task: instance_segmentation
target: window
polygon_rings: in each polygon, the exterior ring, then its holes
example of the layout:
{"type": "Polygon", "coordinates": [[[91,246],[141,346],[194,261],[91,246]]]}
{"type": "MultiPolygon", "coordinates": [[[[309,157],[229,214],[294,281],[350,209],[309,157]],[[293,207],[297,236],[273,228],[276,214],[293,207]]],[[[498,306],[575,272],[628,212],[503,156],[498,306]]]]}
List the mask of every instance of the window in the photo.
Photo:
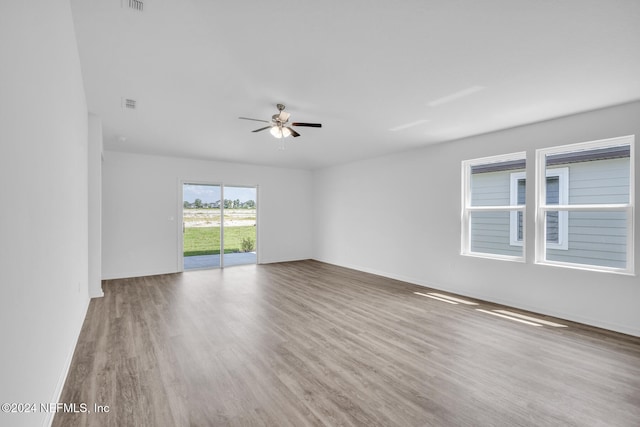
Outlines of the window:
{"type": "Polygon", "coordinates": [[[536,263],[605,271],[633,274],[633,263],[634,174],[633,158],[634,136],[623,137],[537,150],[536,167],[536,214],[535,219],[536,263]]]}
{"type": "MultiPolygon", "coordinates": [[[[561,205],[566,204],[568,195],[568,182],[569,177],[568,168],[564,167],[562,168],[546,169],[546,184],[547,188],[546,195],[547,205],[561,205]]],[[[549,220],[546,233],[546,241],[548,247],[562,250],[566,250],[568,241],[567,212],[560,212],[557,211],[548,213],[549,220]]],[[[526,177],[524,172],[516,172],[511,174],[510,185],[510,205],[525,205],[526,177]]],[[[512,211],[510,221],[511,221],[510,232],[510,244],[520,246],[523,244],[524,227],[523,214],[519,212],[512,211]]]]}
{"type": "Polygon", "coordinates": [[[519,261],[524,261],[524,248],[523,244],[525,237],[524,226],[525,210],[523,182],[521,199],[511,197],[513,192],[511,186],[512,174],[524,173],[526,165],[526,153],[515,153],[506,155],[463,161],[462,166],[463,196],[461,254],[519,261]],[[513,224],[520,221],[519,244],[512,244],[513,224]]]}

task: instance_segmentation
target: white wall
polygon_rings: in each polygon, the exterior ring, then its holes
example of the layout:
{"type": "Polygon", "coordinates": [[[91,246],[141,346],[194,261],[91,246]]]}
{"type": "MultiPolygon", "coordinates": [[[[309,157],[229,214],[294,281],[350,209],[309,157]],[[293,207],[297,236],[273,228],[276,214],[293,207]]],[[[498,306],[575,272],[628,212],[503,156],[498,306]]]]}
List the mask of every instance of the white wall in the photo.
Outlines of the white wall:
{"type": "MultiPolygon", "coordinates": [[[[26,2],[17,1],[0,3],[0,153],[0,343],[0,402],[57,402],[88,303],[87,284],[88,271],[87,260],[87,151],[88,115],[69,0],[42,0],[26,2]]],[[[0,425],[34,426],[48,423],[52,414],[37,413],[19,415],[0,413],[0,425]]]]}
{"type": "Polygon", "coordinates": [[[101,254],[102,238],[101,222],[102,208],[102,159],[103,147],[102,126],[100,118],[93,114],[89,114],[88,123],[89,132],[88,137],[88,224],[89,228],[88,243],[88,269],[89,267],[88,287],[89,297],[102,297],[103,293],[101,285],[101,262],[102,258],[101,254]]]}
{"type": "Polygon", "coordinates": [[[103,255],[102,266],[104,279],[139,276],[174,272],[178,271],[179,245],[181,235],[180,208],[181,204],[180,180],[217,183],[232,185],[258,186],[258,242],[259,262],[267,263],[311,258],[312,251],[311,172],[306,171],[266,167],[223,162],[206,161],[105,151],[103,167],[103,255]]]}
{"type": "MultiPolygon", "coordinates": [[[[620,106],[427,147],[420,150],[319,170],[314,173],[314,257],[319,260],[466,295],[640,336],[640,280],[635,277],[538,265],[533,263],[533,238],[527,241],[527,264],[460,256],[461,160],[526,150],[529,163],[534,161],[535,149],[539,148],[633,134],[640,135],[640,102],[620,106]]],[[[533,230],[533,191],[527,193],[527,228],[533,230]]],[[[640,273],[640,232],[635,232],[636,257],[635,270],[640,273]]],[[[534,182],[533,168],[529,167],[528,182],[534,182]]],[[[640,167],[639,150],[636,148],[636,168],[640,167]]],[[[640,200],[636,181],[636,201],[640,200]]],[[[640,226],[636,208],[635,223],[640,226]]]]}

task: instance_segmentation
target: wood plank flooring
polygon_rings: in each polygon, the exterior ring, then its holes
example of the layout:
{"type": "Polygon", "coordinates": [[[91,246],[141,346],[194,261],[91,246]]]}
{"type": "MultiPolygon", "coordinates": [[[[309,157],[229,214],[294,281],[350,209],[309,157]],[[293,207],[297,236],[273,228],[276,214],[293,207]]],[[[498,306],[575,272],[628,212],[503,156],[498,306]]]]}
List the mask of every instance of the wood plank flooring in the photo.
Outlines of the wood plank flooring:
{"type": "Polygon", "coordinates": [[[535,327],[476,311],[505,308],[476,300],[480,306],[455,305],[413,294],[432,290],[310,260],[108,281],[103,283],[105,298],[92,300],[60,401],[88,404],[89,414],[57,413],[53,426],[365,426],[640,426],[640,339],[537,315],[569,327],[535,327]],[[109,413],[93,413],[94,404],[109,406],[109,413]]]}

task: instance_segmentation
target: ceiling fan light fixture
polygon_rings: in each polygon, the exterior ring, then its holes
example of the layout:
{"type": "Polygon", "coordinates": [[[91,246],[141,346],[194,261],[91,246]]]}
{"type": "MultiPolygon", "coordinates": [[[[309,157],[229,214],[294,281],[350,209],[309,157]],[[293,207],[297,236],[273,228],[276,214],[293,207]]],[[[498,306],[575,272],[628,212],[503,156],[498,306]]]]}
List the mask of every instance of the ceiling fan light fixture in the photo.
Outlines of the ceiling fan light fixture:
{"type": "Polygon", "coordinates": [[[279,139],[281,138],[285,138],[291,135],[291,131],[289,129],[278,126],[273,126],[270,130],[270,132],[274,137],[279,139]]]}
{"type": "Polygon", "coordinates": [[[278,138],[282,138],[282,131],[277,126],[273,126],[270,130],[270,132],[274,137],[278,138]]]}

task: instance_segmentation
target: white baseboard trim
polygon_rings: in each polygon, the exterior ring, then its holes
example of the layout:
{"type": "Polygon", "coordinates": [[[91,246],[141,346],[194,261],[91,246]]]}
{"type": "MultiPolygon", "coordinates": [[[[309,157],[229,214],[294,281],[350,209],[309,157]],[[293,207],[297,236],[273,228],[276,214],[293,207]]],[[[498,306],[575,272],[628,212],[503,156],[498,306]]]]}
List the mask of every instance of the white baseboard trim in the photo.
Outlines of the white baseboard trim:
{"type": "Polygon", "coordinates": [[[277,259],[262,259],[257,263],[263,265],[278,263],[302,261],[311,259],[313,258],[307,257],[303,257],[301,258],[297,258],[277,259]]]}
{"type": "MultiPolygon", "coordinates": [[[[478,295],[464,295],[469,297],[491,302],[513,308],[549,316],[602,329],[633,336],[640,337],[640,329],[598,319],[590,318],[573,313],[559,312],[545,308],[523,304],[517,301],[513,301],[490,295],[476,294],[478,295]]],[[[456,290],[448,290],[452,293],[456,293],[456,290]]],[[[446,288],[441,290],[447,291],[446,288]]]]}
{"type": "MultiPolygon", "coordinates": [[[[153,276],[165,274],[169,274],[182,273],[174,269],[168,269],[170,270],[146,271],[135,271],[116,273],[108,273],[104,274],[101,280],[110,280],[130,278],[153,276]]],[[[303,257],[299,258],[279,258],[275,259],[265,258],[260,258],[257,264],[265,264],[300,261],[311,259],[310,257],[303,257]]]]}
{"type": "Polygon", "coordinates": [[[355,265],[343,264],[321,259],[314,258],[314,260],[325,263],[355,270],[417,285],[455,294],[462,296],[503,305],[509,307],[546,315],[611,331],[638,337],[640,337],[640,329],[598,319],[588,318],[572,313],[562,313],[540,307],[532,306],[515,301],[508,300],[495,295],[491,295],[480,293],[469,293],[445,284],[435,284],[422,280],[406,276],[399,275],[355,265]]]}
{"type": "Polygon", "coordinates": [[[169,270],[159,271],[142,271],[130,272],[107,274],[104,275],[101,280],[109,280],[129,278],[142,277],[159,275],[166,274],[174,274],[180,272],[173,269],[169,270]]]}
{"type": "MultiPolygon", "coordinates": [[[[66,359],[51,400],[49,402],[60,402],[60,398],[70,369],[73,357],[87,312],[89,305],[91,299],[87,298],[76,325],[74,335],[75,337],[73,345],[69,350],[66,359]]],[[[50,427],[53,421],[56,412],[47,412],[43,422],[43,427],[50,427]]]]}

